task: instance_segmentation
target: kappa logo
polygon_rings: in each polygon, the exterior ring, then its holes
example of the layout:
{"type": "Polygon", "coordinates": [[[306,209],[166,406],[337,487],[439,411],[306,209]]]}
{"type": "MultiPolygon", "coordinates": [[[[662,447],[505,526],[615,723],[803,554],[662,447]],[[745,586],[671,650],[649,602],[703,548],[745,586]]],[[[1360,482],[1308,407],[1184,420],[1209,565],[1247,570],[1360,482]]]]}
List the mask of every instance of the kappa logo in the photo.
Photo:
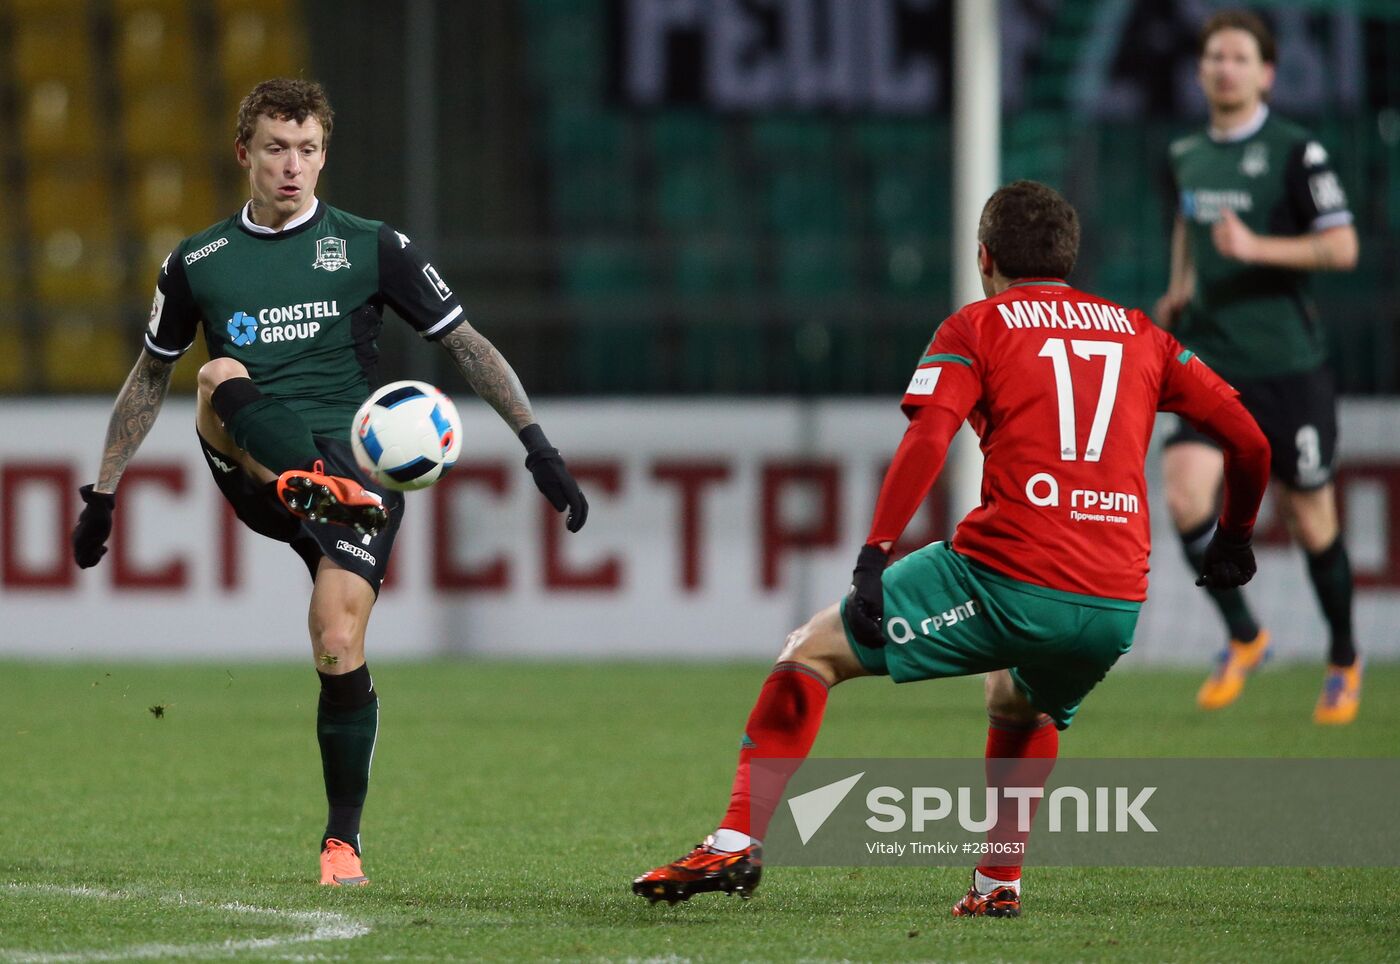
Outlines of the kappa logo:
{"type": "Polygon", "coordinates": [[[195,251],[188,254],[184,257],[184,262],[186,266],[190,266],[202,259],[211,255],[230,243],[226,237],[221,237],[214,241],[195,251]]]}
{"type": "Polygon", "coordinates": [[[316,240],[316,258],[312,265],[313,269],[322,269],[333,272],[342,268],[350,268],[351,264],[348,259],[347,242],[343,239],[337,237],[329,236],[316,240]]]}
{"type": "Polygon", "coordinates": [[[411,242],[411,239],[401,232],[395,231],[394,233],[399,242],[401,250],[407,247],[411,242]]]}
{"type": "Polygon", "coordinates": [[[375,556],[365,550],[342,539],[337,541],[336,546],[337,550],[341,551],[361,559],[372,566],[376,564],[376,560],[375,556]]]}

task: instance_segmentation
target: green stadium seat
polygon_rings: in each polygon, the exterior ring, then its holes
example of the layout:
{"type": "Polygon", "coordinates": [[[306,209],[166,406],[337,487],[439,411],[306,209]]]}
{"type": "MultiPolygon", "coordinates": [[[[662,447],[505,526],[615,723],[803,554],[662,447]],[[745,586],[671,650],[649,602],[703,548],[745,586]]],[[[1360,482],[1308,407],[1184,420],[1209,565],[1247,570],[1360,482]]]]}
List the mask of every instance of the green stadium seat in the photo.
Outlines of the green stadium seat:
{"type": "Polygon", "coordinates": [[[778,242],[778,262],[777,279],[780,293],[797,301],[826,299],[833,296],[854,295],[854,275],[848,243],[842,239],[833,237],[783,238],[778,242]]]}
{"type": "Polygon", "coordinates": [[[949,162],[946,124],[938,125],[922,119],[918,120],[883,119],[859,121],[853,124],[851,140],[861,155],[877,163],[895,160],[910,164],[924,163],[937,170],[946,170],[949,162]]]}
{"type": "Polygon", "coordinates": [[[649,252],[639,243],[579,242],[569,246],[562,257],[565,288],[576,309],[579,320],[577,354],[580,381],[587,390],[626,391],[646,390],[656,367],[654,330],[661,321],[644,313],[650,296],[655,291],[655,280],[647,257],[649,252]]]}
{"type": "Polygon", "coordinates": [[[847,208],[850,202],[849,192],[843,189],[842,181],[836,170],[823,166],[781,169],[773,173],[768,182],[767,209],[769,225],[777,232],[790,235],[837,234],[846,231],[849,219],[847,208]]]}
{"type": "Polygon", "coordinates": [[[818,160],[830,162],[835,156],[837,148],[834,125],[828,118],[785,118],[754,121],[751,126],[749,140],[756,160],[780,167],[789,163],[800,163],[818,160]]]}
{"type": "Polygon", "coordinates": [[[658,173],[656,204],[658,222],[667,230],[684,233],[717,230],[732,234],[748,230],[749,221],[742,188],[729,169],[696,161],[688,161],[663,167],[658,173]]]}
{"type": "Polygon", "coordinates": [[[754,246],[743,242],[726,239],[719,240],[683,241],[676,246],[673,262],[673,282],[678,293],[702,295],[745,293],[753,291],[758,285],[758,257],[754,246]]]}
{"type": "Polygon", "coordinates": [[[724,152],[725,136],[723,121],[712,114],[688,111],[668,111],[657,116],[649,125],[654,152],[659,167],[691,161],[711,163],[724,152]]]}

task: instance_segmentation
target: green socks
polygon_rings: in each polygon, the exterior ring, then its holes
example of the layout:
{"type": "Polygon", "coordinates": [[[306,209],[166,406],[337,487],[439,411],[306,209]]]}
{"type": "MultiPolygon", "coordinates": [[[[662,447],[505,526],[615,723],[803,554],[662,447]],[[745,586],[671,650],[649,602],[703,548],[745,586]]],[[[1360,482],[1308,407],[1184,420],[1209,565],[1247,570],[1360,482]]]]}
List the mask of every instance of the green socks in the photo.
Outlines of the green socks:
{"type": "MultiPolygon", "coordinates": [[[[1247,605],[1241,588],[1221,589],[1212,589],[1207,590],[1226,624],[1232,639],[1242,642],[1252,641],[1258,636],[1260,628],[1247,605]]],[[[1203,569],[1205,549],[1215,529],[1216,521],[1213,519],[1191,530],[1179,534],[1187,558],[1194,571],[1199,575],[1203,569]]]]}
{"type": "Polygon", "coordinates": [[[360,819],[366,796],[378,725],[378,701],[366,664],[349,673],[335,676],[320,673],[321,693],[317,717],[317,732],[321,753],[328,808],[328,819],[323,839],[336,838],[352,845],[359,852],[360,819]]]}

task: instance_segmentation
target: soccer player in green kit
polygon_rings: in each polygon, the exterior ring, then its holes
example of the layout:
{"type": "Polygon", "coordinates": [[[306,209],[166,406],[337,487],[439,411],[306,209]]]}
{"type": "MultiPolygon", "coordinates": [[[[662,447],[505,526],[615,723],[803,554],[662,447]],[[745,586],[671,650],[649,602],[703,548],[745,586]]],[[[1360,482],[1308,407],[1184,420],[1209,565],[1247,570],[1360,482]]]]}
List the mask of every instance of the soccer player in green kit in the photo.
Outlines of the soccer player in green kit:
{"type": "Polygon", "coordinates": [[[309,617],[312,651],[322,686],[316,724],[329,812],[321,847],[321,883],[334,886],[367,884],[360,857],[360,823],[378,725],[378,699],[364,656],[365,631],[403,513],[402,495],[379,488],[358,470],[349,446],[350,421],[373,383],[383,306],[387,303],[424,337],[442,343],[473,388],[521,438],[535,483],[576,532],[585,522],[588,503],[535,419],[527,395],[508,363],[465,319],[462,304],[408,235],[328,206],[316,197],[317,180],[325,163],[334,114],[320,85],[299,79],[274,79],[259,84],[240,104],[235,145],[237,161],[248,173],[251,198],[239,213],[180,243],[161,267],[143,350],[115,403],[96,483],[80,490],[85,505],[73,535],[75,560],[82,569],[95,565],[105,552],[120,478],[159,413],[176,362],[202,327],[211,358],[199,371],[196,430],[212,475],[240,519],[254,531],[289,544],[305,562],[313,581],[309,617]]]}
{"type": "MultiPolygon", "coordinates": [[[[1313,718],[1320,724],[1349,724],[1360,706],[1361,669],[1352,634],[1352,572],[1341,534],[1333,483],[1337,429],[1333,378],[1326,364],[1324,335],[1305,287],[1309,271],[1351,271],[1358,257],[1358,241],[1344,192],[1322,145],[1303,129],[1273,114],[1266,101],[1275,76],[1275,45],[1266,23],[1249,11],[1221,11],[1201,31],[1199,79],[1210,109],[1210,129],[1173,143],[1169,160],[1176,203],[1169,289],[1156,306],[1155,318],[1233,384],[1269,439],[1273,453],[1272,473],[1280,485],[1279,506],[1293,536],[1306,552],[1309,575],[1331,634],[1329,665],[1313,718]]],[[[1164,468],[1168,506],[1190,561],[1198,569],[1212,530],[1224,462],[1212,442],[1185,426],[1166,441],[1164,468]]],[[[1256,621],[1239,588],[1211,590],[1232,638],[1197,697],[1201,708],[1216,709],[1232,704],[1267,651],[1270,636],[1256,621]]]]}

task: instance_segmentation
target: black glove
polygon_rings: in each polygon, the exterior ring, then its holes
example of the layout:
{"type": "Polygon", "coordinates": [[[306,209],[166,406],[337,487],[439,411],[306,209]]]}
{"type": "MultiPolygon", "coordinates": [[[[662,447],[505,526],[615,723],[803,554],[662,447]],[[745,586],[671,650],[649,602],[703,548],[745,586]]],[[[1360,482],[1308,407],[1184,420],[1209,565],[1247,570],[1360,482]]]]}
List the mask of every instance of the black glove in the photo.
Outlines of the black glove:
{"type": "Polygon", "coordinates": [[[86,504],[72,533],[72,542],[75,561],[79,567],[85,569],[95,566],[107,551],[106,542],[111,532],[115,498],[113,494],[95,492],[92,484],[80,487],[80,496],[86,504]]]}
{"type": "Polygon", "coordinates": [[[1239,587],[1249,582],[1255,574],[1256,566],[1250,538],[1234,539],[1224,535],[1218,527],[1205,550],[1201,576],[1195,581],[1197,586],[1215,589],[1225,589],[1239,587]]]}
{"type": "Polygon", "coordinates": [[[875,545],[866,545],[860,550],[847,597],[846,608],[847,622],[856,641],[868,647],[881,648],[886,644],[883,629],[883,596],[882,575],[888,561],[888,552],[875,545]]]}
{"type": "Polygon", "coordinates": [[[530,424],[520,431],[519,436],[527,451],[525,466],[532,473],[536,486],[557,511],[570,510],[565,525],[570,532],[577,532],[584,526],[588,513],[588,503],[577,483],[569,473],[558,450],[550,446],[541,428],[536,424],[530,424]]]}

